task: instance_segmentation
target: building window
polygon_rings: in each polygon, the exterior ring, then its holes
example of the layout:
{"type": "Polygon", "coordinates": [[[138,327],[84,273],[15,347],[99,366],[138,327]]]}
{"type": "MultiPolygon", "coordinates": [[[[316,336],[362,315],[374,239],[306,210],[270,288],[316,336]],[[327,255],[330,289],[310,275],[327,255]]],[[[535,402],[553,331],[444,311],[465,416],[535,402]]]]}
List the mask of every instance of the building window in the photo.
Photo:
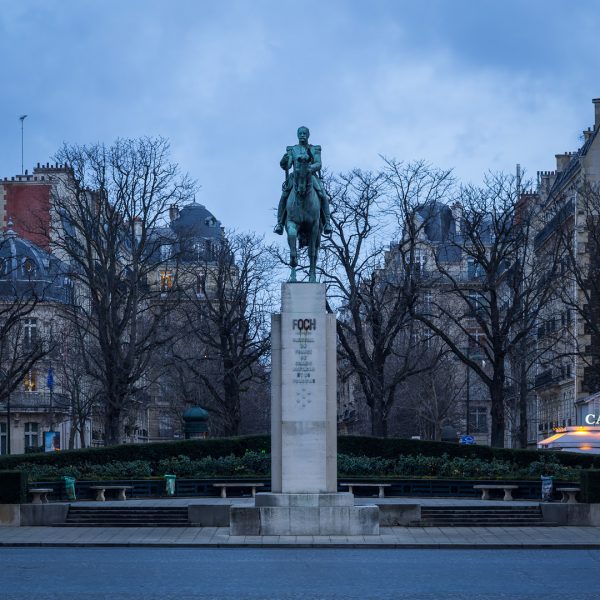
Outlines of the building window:
{"type": "Polygon", "coordinates": [[[27,422],[24,424],[25,438],[25,447],[28,448],[33,447],[37,447],[40,445],[38,435],[39,424],[36,422],[27,422]]]}
{"type": "Polygon", "coordinates": [[[37,375],[35,370],[30,370],[26,375],[24,379],[24,391],[28,392],[32,392],[36,391],[37,385],[36,386],[37,379],[37,375]]]}
{"type": "Polygon", "coordinates": [[[159,436],[162,437],[172,437],[173,433],[173,421],[170,415],[165,413],[161,413],[158,420],[159,436]]]}
{"type": "Polygon", "coordinates": [[[475,407],[470,407],[469,411],[470,431],[473,433],[478,433],[483,434],[488,432],[487,412],[488,412],[486,407],[482,407],[474,406],[475,407]]]}
{"type": "Polygon", "coordinates": [[[478,313],[485,310],[487,306],[487,301],[485,295],[479,292],[469,292],[467,301],[468,305],[468,312],[467,316],[474,317],[478,313]]]}
{"type": "Polygon", "coordinates": [[[26,349],[32,349],[35,345],[37,341],[37,318],[28,318],[23,320],[23,344],[26,349]]]}
{"type": "Polygon", "coordinates": [[[161,261],[165,261],[169,260],[172,256],[172,245],[168,244],[164,244],[160,246],[161,261]]]}
{"type": "Polygon", "coordinates": [[[196,293],[198,297],[203,297],[205,294],[206,280],[205,275],[199,275],[197,276],[196,285],[196,293]]]}
{"type": "Polygon", "coordinates": [[[425,273],[426,269],[427,258],[427,254],[425,250],[417,248],[414,253],[414,270],[415,274],[421,274],[425,273]]]}
{"type": "Polygon", "coordinates": [[[7,423],[0,423],[0,455],[7,454],[7,423]]]}
{"type": "Polygon", "coordinates": [[[173,272],[165,270],[160,272],[160,288],[161,292],[165,292],[171,290],[173,286],[174,279],[173,272]]]}
{"type": "Polygon", "coordinates": [[[478,279],[482,277],[485,273],[482,265],[477,262],[474,258],[471,257],[467,259],[467,279],[478,279]]]}

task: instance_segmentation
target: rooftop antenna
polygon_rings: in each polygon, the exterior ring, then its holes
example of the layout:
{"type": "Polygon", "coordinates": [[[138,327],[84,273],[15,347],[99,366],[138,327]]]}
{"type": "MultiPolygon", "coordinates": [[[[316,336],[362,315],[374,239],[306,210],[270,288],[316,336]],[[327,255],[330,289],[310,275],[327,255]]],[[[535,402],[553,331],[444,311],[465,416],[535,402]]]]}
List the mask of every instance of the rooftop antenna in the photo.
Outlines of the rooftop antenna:
{"type": "Polygon", "coordinates": [[[24,137],[23,133],[24,129],[24,121],[27,116],[28,115],[21,115],[19,118],[21,122],[21,174],[24,174],[24,163],[23,159],[24,137]]]}

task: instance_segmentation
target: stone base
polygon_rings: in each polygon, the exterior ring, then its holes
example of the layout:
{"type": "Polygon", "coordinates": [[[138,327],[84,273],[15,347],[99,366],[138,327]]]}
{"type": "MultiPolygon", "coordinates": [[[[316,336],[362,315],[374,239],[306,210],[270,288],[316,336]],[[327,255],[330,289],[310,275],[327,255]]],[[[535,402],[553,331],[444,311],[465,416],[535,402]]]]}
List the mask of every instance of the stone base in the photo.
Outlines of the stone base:
{"type": "Polygon", "coordinates": [[[375,505],[354,506],[353,493],[296,494],[257,493],[255,507],[230,506],[230,535],[379,535],[379,508],[375,505]]]}

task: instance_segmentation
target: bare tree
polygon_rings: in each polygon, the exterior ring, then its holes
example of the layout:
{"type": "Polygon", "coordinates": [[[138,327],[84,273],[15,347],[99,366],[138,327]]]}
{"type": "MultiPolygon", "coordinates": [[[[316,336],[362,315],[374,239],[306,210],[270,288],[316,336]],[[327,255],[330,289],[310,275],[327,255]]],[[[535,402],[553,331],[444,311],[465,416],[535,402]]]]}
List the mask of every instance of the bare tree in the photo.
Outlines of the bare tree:
{"type": "Polygon", "coordinates": [[[200,254],[197,259],[186,263],[181,278],[184,299],[182,307],[185,331],[176,345],[174,355],[176,360],[183,361],[196,380],[201,381],[208,395],[205,406],[213,415],[220,433],[224,435],[235,435],[239,433],[242,413],[242,402],[256,381],[266,377],[265,363],[270,349],[270,314],[273,308],[272,277],[274,266],[273,252],[266,248],[262,239],[252,234],[229,233],[218,243],[214,243],[211,255],[200,254]]]}
{"type": "MultiPolygon", "coordinates": [[[[556,276],[555,254],[542,257],[535,255],[533,241],[536,206],[534,202],[524,203],[520,201],[515,177],[494,175],[486,178],[482,187],[468,186],[461,188],[458,199],[462,214],[459,219],[459,229],[449,240],[448,245],[458,250],[464,268],[458,270],[441,259],[441,252],[434,253],[438,287],[442,291],[430,305],[428,310],[415,310],[414,315],[442,339],[453,353],[476,374],[489,390],[492,417],[491,444],[503,448],[505,435],[505,388],[507,376],[506,367],[510,352],[519,348],[535,327],[540,310],[551,295],[556,276]]],[[[526,435],[526,419],[523,426],[526,435]]]]}
{"type": "Polygon", "coordinates": [[[65,399],[63,401],[66,405],[61,407],[70,413],[71,424],[68,445],[70,449],[75,447],[75,438],[79,436],[79,448],[86,448],[86,428],[97,405],[101,403],[98,393],[99,389],[97,383],[86,373],[85,355],[94,351],[87,344],[93,343],[92,339],[84,340],[82,329],[73,327],[72,322],[64,321],[60,330],[56,332],[60,341],[60,346],[57,364],[57,373],[60,378],[62,391],[65,399]]]}
{"type": "Polygon", "coordinates": [[[122,441],[124,409],[144,384],[144,376],[153,352],[171,337],[164,324],[175,298],[173,293],[165,300],[154,284],[157,268],[161,265],[160,246],[165,242],[155,235],[169,206],[190,198],[193,192],[193,183],[169,160],[169,145],[165,139],[142,138],[134,140],[118,140],[110,147],[99,144],[87,146],[64,146],[57,155],[57,161],[71,165],[71,177],[65,177],[53,197],[53,228],[51,240],[55,252],[69,261],[77,292],[77,304],[65,315],[86,341],[82,358],[85,362],[86,371],[98,384],[104,409],[105,444],[116,444],[122,441]]]}
{"type": "Polygon", "coordinates": [[[414,343],[418,336],[418,325],[411,316],[411,308],[418,300],[420,275],[415,267],[415,251],[423,225],[415,221],[415,211],[422,204],[442,197],[452,183],[450,172],[434,170],[423,162],[404,164],[389,159],[380,173],[373,173],[356,170],[329,180],[328,186],[334,208],[332,212],[333,235],[323,243],[325,258],[321,269],[333,307],[339,312],[337,328],[341,357],[352,367],[371,413],[371,434],[386,437],[390,412],[397,398],[398,387],[407,378],[431,367],[424,359],[427,354],[426,345],[414,343]],[[394,252],[389,252],[388,240],[400,230],[402,238],[394,252]]]}
{"type": "Polygon", "coordinates": [[[457,372],[456,365],[450,358],[442,359],[431,369],[415,377],[409,378],[402,387],[402,395],[407,406],[413,414],[420,436],[424,439],[441,440],[441,433],[443,425],[455,423],[459,417],[458,413],[462,394],[464,390],[464,381],[457,381],[462,374],[457,372]]]}

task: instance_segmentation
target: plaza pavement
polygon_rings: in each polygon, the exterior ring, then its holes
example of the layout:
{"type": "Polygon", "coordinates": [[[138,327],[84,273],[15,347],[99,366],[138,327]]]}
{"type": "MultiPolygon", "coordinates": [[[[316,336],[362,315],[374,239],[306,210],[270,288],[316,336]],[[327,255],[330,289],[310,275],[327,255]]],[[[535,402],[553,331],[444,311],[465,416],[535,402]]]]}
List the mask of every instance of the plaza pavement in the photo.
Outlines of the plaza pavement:
{"type": "MultiPolygon", "coordinates": [[[[376,548],[474,549],[600,549],[600,527],[547,526],[537,527],[382,527],[378,536],[230,536],[228,528],[208,527],[56,527],[0,527],[0,546],[9,547],[263,547],[376,548]]],[[[252,504],[252,498],[175,498],[171,499],[134,499],[123,502],[106,502],[103,506],[182,506],[192,504],[252,504]]],[[[404,498],[356,498],[356,504],[365,504],[375,500],[379,503],[419,503],[423,505],[496,505],[507,506],[507,502],[464,499],[432,498],[404,498]]],[[[534,501],[515,501],[514,504],[526,505],[539,504],[534,501]]],[[[77,506],[90,505],[99,506],[96,502],[80,501],[77,506]]]]}

